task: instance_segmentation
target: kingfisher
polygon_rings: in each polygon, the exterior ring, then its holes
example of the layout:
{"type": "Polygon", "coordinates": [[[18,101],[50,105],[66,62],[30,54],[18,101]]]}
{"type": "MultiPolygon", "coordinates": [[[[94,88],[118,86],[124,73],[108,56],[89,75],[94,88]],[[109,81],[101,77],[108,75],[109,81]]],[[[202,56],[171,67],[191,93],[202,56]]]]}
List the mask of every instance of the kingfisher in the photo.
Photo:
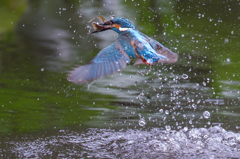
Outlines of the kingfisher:
{"type": "Polygon", "coordinates": [[[114,43],[107,47],[103,49],[87,64],[76,68],[69,72],[68,76],[68,80],[77,84],[82,84],[86,82],[95,80],[112,74],[120,71],[127,66],[126,65],[130,63],[131,59],[137,58],[134,64],[135,65],[143,64],[152,65],[155,63],[164,63],[168,64],[176,62],[178,58],[178,54],[174,53],[157,41],[140,32],[136,28],[128,19],[121,17],[112,18],[111,20],[107,21],[102,17],[98,16],[102,22],[98,24],[98,23],[93,22],[94,31],[90,33],[95,33],[104,31],[108,30],[112,30],[118,33],[119,35],[114,43]]]}

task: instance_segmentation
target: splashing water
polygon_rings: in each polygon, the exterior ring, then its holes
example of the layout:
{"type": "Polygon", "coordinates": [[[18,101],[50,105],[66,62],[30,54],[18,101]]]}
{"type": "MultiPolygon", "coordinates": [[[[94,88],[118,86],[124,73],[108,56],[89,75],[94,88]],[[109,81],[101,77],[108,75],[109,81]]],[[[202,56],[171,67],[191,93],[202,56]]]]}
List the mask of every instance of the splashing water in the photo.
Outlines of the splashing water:
{"type": "MultiPolygon", "coordinates": [[[[59,132],[59,135],[45,138],[40,138],[34,141],[12,142],[5,143],[12,148],[8,150],[11,154],[21,158],[34,157],[38,158],[45,157],[59,157],[76,158],[80,157],[101,158],[132,158],[133,156],[137,158],[193,158],[209,158],[209,156],[216,158],[231,158],[240,156],[240,133],[236,133],[224,130],[222,127],[216,126],[208,129],[204,128],[195,128],[188,131],[182,130],[177,131],[173,130],[161,130],[157,128],[154,128],[149,131],[137,130],[127,129],[129,130],[99,129],[90,129],[88,132],[80,134],[76,132],[71,132],[63,131],[59,132]],[[56,151],[60,153],[53,153],[56,151]]],[[[0,151],[8,151],[3,149],[0,151]]]]}

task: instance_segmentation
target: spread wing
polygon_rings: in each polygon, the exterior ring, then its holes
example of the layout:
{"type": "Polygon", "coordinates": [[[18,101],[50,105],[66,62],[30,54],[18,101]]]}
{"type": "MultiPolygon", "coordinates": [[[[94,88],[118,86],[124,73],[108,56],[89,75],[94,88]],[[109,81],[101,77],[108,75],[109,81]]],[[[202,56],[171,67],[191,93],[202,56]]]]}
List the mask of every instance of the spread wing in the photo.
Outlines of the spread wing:
{"type": "Polygon", "coordinates": [[[166,57],[167,58],[162,58],[158,60],[158,63],[168,63],[166,64],[175,63],[178,59],[178,54],[174,53],[167,48],[157,41],[153,39],[142,33],[141,33],[146,39],[153,48],[154,49],[155,49],[157,53],[166,57]]]}
{"type": "Polygon", "coordinates": [[[116,72],[121,70],[126,67],[126,64],[130,62],[130,59],[126,52],[124,51],[122,47],[118,41],[117,41],[112,44],[106,48],[105,48],[98,53],[93,60],[92,60],[87,64],[83,66],[80,66],[76,68],[68,74],[68,80],[75,83],[81,84],[85,82],[101,78],[112,74],[116,72]]]}

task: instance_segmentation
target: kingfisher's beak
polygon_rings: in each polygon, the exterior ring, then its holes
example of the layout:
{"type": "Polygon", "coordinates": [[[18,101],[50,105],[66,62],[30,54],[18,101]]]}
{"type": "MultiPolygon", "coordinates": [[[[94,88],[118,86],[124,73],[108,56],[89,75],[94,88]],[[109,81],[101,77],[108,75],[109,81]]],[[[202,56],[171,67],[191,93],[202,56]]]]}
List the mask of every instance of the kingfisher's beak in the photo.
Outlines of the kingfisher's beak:
{"type": "Polygon", "coordinates": [[[105,25],[103,26],[110,25],[113,23],[111,21],[107,21],[103,23],[100,23],[100,25],[105,25]]]}
{"type": "Polygon", "coordinates": [[[90,33],[95,33],[105,31],[110,29],[114,26],[112,26],[110,21],[106,21],[106,22],[98,24],[97,23],[93,23],[93,28],[94,26],[95,31],[89,33],[92,34],[90,33]]]}

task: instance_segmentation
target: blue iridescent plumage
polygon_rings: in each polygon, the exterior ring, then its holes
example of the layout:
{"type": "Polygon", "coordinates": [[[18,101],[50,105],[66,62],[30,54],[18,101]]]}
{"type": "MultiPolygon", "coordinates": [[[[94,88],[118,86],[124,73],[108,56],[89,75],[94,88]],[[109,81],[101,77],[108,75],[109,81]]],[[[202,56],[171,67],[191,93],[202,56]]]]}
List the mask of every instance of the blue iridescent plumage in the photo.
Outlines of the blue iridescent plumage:
{"type": "Polygon", "coordinates": [[[100,51],[96,57],[84,66],[80,66],[69,73],[68,80],[75,83],[81,84],[85,82],[93,80],[110,75],[121,70],[126,67],[126,65],[130,63],[130,58],[137,58],[137,59],[134,65],[142,64],[144,63],[149,65],[153,65],[155,63],[172,63],[176,62],[178,58],[177,54],[172,52],[157,41],[138,31],[133,24],[131,24],[129,20],[121,17],[118,17],[111,20],[105,22],[101,24],[97,25],[98,28],[99,29],[91,33],[103,31],[110,29],[115,31],[120,34],[117,39],[114,43],[100,51]]]}

